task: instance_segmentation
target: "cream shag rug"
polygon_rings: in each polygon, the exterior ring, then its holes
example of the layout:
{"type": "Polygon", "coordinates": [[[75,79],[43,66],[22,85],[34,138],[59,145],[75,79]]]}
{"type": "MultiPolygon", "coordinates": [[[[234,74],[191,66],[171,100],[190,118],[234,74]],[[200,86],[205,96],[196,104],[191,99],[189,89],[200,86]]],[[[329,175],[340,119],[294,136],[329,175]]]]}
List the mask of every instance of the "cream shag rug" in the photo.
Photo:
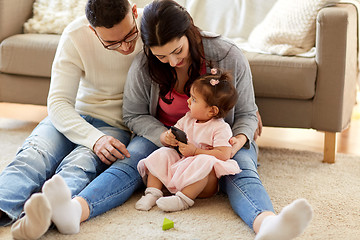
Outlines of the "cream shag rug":
{"type": "MultiPolygon", "coordinates": [[[[259,163],[259,174],[273,202],[274,208],[278,212],[285,206],[297,198],[306,198],[312,206],[314,211],[314,217],[310,225],[298,239],[320,240],[337,239],[355,240],[360,238],[360,156],[353,156],[338,154],[336,163],[331,165],[322,163],[322,154],[313,152],[291,150],[287,149],[260,148],[259,163]]],[[[135,210],[134,205],[143,191],[139,191],[124,204],[104,214],[82,224],[80,233],[76,235],[61,235],[54,229],[47,232],[41,239],[179,239],[254,239],[254,234],[233,212],[225,195],[219,194],[209,199],[196,200],[194,206],[188,210],[174,213],[164,213],[156,207],[148,212],[142,212],[135,210]],[[166,231],[162,231],[162,223],[165,217],[174,221],[174,228],[166,231]]],[[[35,126],[33,123],[4,119],[0,119],[0,148],[2,152],[0,156],[0,171],[13,159],[17,149],[35,126]]],[[[0,239],[11,239],[10,227],[0,227],[0,239]]]]}

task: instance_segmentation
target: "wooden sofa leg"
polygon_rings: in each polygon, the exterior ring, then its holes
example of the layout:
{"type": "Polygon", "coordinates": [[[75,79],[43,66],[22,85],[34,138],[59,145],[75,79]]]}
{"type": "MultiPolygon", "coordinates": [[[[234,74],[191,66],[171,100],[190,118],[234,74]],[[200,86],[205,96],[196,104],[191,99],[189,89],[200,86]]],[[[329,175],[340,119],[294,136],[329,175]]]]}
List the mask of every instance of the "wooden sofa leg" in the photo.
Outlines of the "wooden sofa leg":
{"type": "Polygon", "coordinates": [[[336,132],[325,132],[324,145],[324,157],[323,162],[328,163],[335,163],[336,145],[336,132]]]}

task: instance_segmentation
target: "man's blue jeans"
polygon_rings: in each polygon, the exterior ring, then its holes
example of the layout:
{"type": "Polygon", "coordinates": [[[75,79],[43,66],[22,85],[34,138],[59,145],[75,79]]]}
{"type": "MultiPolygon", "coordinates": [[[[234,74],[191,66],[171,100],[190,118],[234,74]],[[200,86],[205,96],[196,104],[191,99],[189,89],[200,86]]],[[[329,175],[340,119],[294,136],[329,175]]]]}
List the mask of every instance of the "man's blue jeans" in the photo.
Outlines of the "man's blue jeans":
{"type": "MultiPolygon", "coordinates": [[[[23,145],[17,153],[14,160],[0,173],[0,210],[6,213],[8,217],[2,217],[0,220],[0,226],[8,225],[17,219],[23,210],[25,202],[33,193],[40,191],[45,181],[50,178],[55,174],[61,175],[64,179],[71,191],[72,195],[76,195],[98,175],[105,170],[108,166],[100,161],[100,160],[92,150],[83,146],[74,144],[55,128],[47,116],[35,129],[25,141],[23,145]]],[[[120,140],[125,146],[129,143],[131,135],[130,132],[113,127],[102,121],[88,116],[82,116],[85,120],[106,134],[114,137],[120,140]]]]}
{"type": "Polygon", "coordinates": [[[122,204],[131,197],[134,191],[143,185],[143,181],[137,169],[137,164],[141,159],[145,158],[158,148],[155,144],[143,137],[135,136],[128,145],[127,148],[131,156],[122,160],[118,160],[96,178],[82,191],[77,195],[87,201],[90,211],[90,218],[94,217],[122,204]]]}

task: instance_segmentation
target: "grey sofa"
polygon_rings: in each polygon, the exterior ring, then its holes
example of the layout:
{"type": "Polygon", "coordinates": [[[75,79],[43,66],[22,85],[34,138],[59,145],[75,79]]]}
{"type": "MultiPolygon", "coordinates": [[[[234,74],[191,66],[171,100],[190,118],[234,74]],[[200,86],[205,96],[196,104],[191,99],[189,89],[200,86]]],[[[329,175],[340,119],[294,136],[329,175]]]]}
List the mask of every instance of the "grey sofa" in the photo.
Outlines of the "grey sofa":
{"type": "MultiPolygon", "coordinates": [[[[325,133],[324,156],[324,161],[331,163],[335,161],[336,133],[340,132],[349,126],[356,95],[356,83],[358,75],[357,59],[358,47],[358,37],[357,33],[358,19],[356,8],[350,4],[339,4],[333,7],[328,7],[321,10],[317,17],[316,48],[316,56],[312,58],[291,57],[245,52],[252,69],[256,99],[262,118],[264,126],[316,129],[325,133]]],[[[49,87],[52,62],[60,36],[48,34],[23,34],[23,24],[32,14],[33,0],[0,0],[0,102],[6,102],[45,105],[49,87]]]]}

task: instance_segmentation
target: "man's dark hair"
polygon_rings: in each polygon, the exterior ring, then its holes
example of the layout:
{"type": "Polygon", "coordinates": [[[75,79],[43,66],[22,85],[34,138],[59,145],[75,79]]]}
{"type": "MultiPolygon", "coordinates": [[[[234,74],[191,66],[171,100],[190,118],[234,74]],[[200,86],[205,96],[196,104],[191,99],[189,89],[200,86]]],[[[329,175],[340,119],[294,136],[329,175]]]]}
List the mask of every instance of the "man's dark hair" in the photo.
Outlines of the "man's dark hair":
{"type": "Polygon", "coordinates": [[[130,3],[126,0],[89,0],[86,5],[85,12],[88,20],[92,27],[100,27],[111,28],[122,21],[128,13],[130,9],[130,3]]]}

